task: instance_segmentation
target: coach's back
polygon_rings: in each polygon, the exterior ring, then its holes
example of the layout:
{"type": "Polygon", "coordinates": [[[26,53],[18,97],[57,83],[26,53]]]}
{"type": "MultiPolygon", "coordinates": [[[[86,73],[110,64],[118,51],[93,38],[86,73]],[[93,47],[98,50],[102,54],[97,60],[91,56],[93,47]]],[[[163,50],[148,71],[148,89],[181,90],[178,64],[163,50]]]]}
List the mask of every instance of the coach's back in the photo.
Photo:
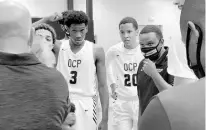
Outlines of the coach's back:
{"type": "Polygon", "coordinates": [[[34,29],[32,29],[31,17],[28,10],[20,4],[14,1],[10,0],[0,0],[0,130],[61,130],[61,126],[64,120],[67,115],[68,103],[68,98],[69,94],[67,84],[63,77],[59,72],[54,69],[49,68],[44,65],[40,63],[34,55],[30,53],[30,48],[33,42],[36,41],[34,37],[34,29]]]}
{"type": "Polygon", "coordinates": [[[23,54],[10,54],[1,52],[0,55],[0,129],[3,130],[48,130],[61,130],[61,126],[67,113],[68,95],[68,89],[67,84],[62,76],[59,72],[54,69],[49,68],[39,62],[35,56],[27,53],[23,54]]]}

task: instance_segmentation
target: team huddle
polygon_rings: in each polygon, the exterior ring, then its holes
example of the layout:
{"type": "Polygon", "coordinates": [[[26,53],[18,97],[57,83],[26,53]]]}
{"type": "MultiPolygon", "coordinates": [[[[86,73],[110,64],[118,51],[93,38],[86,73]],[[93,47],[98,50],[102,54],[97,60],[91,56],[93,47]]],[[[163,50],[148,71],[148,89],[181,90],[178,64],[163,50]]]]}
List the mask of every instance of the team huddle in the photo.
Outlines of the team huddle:
{"type": "Polygon", "coordinates": [[[194,80],[191,84],[176,83],[179,76],[168,72],[169,60],[168,54],[170,50],[168,46],[165,46],[163,34],[161,28],[155,25],[147,25],[139,32],[138,22],[133,17],[125,17],[118,24],[120,36],[122,41],[110,47],[106,53],[101,45],[85,40],[88,29],[89,18],[83,11],[69,10],[46,17],[32,24],[29,12],[25,7],[15,1],[0,1],[0,72],[1,70],[0,79],[0,129],[7,130],[104,130],[108,130],[109,110],[109,97],[112,98],[112,123],[113,130],[203,130],[205,121],[204,114],[204,104],[205,62],[204,51],[205,19],[205,8],[196,8],[205,4],[204,0],[186,0],[182,10],[180,25],[183,41],[186,45],[186,56],[189,68],[193,70],[195,76],[201,80],[194,80]],[[58,22],[60,26],[65,33],[65,37],[57,41],[55,29],[46,22],[58,22]],[[101,110],[98,110],[99,99],[101,106],[101,110]],[[6,15],[7,13],[14,14],[13,16],[6,15]],[[101,112],[101,118],[97,115],[101,112]]]}

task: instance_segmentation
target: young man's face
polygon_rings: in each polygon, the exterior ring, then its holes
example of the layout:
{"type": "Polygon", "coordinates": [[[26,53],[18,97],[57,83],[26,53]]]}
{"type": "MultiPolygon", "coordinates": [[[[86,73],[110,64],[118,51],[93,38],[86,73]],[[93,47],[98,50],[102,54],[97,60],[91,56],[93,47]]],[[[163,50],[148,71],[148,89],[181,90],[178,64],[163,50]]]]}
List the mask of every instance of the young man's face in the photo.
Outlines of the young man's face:
{"type": "Polygon", "coordinates": [[[79,45],[80,45],[84,42],[86,34],[88,31],[88,27],[83,23],[81,24],[71,24],[71,26],[66,30],[69,32],[70,36],[70,38],[74,44],[79,45]]]}
{"type": "Polygon", "coordinates": [[[134,43],[136,42],[136,37],[138,34],[138,30],[136,29],[135,28],[132,23],[124,23],[126,24],[121,24],[119,28],[120,34],[120,36],[122,40],[126,46],[130,46],[134,43]]]}
{"type": "Polygon", "coordinates": [[[159,56],[162,47],[163,45],[163,39],[158,38],[156,34],[153,32],[148,33],[140,34],[140,37],[139,38],[141,50],[145,58],[149,58],[150,60],[155,61],[159,58],[160,54],[159,56]]]}
{"type": "MultiPolygon", "coordinates": [[[[139,39],[141,48],[155,47],[160,43],[160,39],[158,38],[154,32],[149,32],[151,33],[140,34],[139,39]]],[[[157,48],[159,49],[162,45],[159,45],[157,48]]]]}
{"type": "Polygon", "coordinates": [[[53,48],[53,40],[52,33],[49,31],[45,29],[38,29],[40,30],[36,30],[36,32],[35,32],[37,36],[41,36],[42,38],[42,43],[41,43],[43,48],[42,49],[52,50],[53,48]]]}
{"type": "Polygon", "coordinates": [[[53,40],[51,32],[47,30],[43,29],[38,29],[40,30],[37,30],[33,33],[36,33],[32,36],[32,40],[31,51],[35,54],[39,53],[43,51],[51,51],[53,49],[54,43],[53,45],[53,40]]]}

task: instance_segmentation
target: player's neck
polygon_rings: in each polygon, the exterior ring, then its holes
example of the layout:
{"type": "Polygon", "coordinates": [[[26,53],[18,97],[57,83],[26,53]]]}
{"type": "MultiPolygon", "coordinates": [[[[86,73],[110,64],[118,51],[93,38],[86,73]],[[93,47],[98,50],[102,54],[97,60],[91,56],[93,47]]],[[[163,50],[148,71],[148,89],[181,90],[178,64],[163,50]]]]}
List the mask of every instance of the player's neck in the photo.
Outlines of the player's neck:
{"type": "Polygon", "coordinates": [[[124,48],[132,50],[131,49],[137,48],[136,47],[138,46],[138,42],[133,42],[132,44],[128,45],[124,44],[124,48]]]}
{"type": "Polygon", "coordinates": [[[85,43],[85,41],[81,44],[76,44],[71,40],[69,40],[70,48],[73,53],[77,53],[81,50],[85,43]]]}
{"type": "Polygon", "coordinates": [[[85,41],[82,41],[84,42],[80,44],[76,44],[71,40],[69,40],[70,47],[73,48],[82,48],[83,45],[84,47],[85,41]]]}

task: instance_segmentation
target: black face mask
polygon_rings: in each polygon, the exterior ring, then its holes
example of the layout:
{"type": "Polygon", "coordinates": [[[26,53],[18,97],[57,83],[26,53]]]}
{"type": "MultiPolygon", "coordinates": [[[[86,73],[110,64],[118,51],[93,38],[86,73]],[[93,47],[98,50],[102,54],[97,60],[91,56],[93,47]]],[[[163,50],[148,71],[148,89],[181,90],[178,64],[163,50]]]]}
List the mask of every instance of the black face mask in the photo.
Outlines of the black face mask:
{"type": "Polygon", "coordinates": [[[199,26],[195,25],[195,26],[199,33],[199,36],[197,44],[196,55],[197,64],[195,65],[191,65],[191,61],[189,57],[189,51],[190,37],[191,29],[188,27],[186,39],[186,53],[188,65],[190,68],[191,69],[192,69],[196,76],[199,78],[205,77],[205,73],[203,68],[201,64],[200,58],[201,46],[202,46],[203,34],[199,26]]]}
{"type": "Polygon", "coordinates": [[[156,61],[159,57],[159,54],[161,50],[161,47],[158,51],[158,47],[160,43],[161,39],[160,38],[158,45],[154,47],[149,47],[141,48],[141,50],[144,54],[145,59],[146,58],[148,58],[152,61],[156,61]]]}

